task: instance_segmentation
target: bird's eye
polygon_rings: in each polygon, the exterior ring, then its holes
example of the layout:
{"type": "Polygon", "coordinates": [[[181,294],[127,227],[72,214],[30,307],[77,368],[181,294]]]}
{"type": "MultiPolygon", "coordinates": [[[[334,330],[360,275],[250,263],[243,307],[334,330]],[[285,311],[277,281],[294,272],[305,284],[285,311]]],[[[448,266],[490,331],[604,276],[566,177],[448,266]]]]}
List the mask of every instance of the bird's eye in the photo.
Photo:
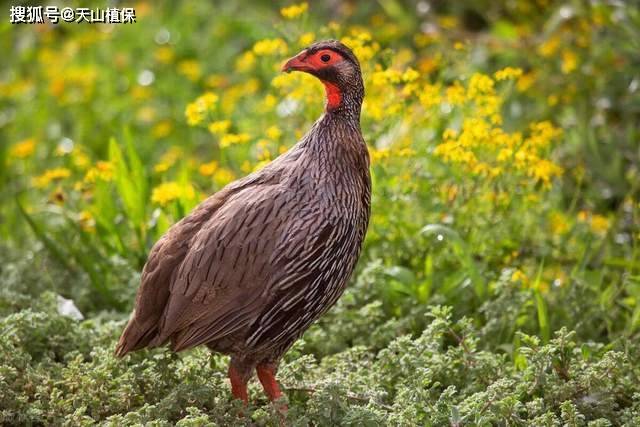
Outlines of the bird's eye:
{"type": "Polygon", "coordinates": [[[328,62],[330,59],[330,55],[328,54],[324,54],[319,58],[324,62],[328,62]]]}

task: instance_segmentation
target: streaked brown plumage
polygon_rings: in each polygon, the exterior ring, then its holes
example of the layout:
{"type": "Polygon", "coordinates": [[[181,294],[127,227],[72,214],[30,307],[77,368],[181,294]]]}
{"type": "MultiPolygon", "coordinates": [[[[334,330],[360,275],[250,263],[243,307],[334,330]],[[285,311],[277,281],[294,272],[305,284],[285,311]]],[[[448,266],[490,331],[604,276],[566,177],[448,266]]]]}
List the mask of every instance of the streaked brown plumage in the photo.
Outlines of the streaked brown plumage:
{"type": "Polygon", "coordinates": [[[290,150],[259,171],[232,183],[206,200],[173,227],[154,245],[144,268],[133,314],[117,345],[116,354],[120,356],[138,349],[169,344],[175,352],[203,344],[215,351],[231,355],[229,374],[234,396],[247,402],[246,384],[255,369],[269,397],[276,400],[281,394],[274,377],[280,358],[309,325],[333,305],[341,294],[356,263],[367,228],[370,208],[370,181],[368,152],[361,134],[359,120],[364,91],[359,64],[352,51],[339,42],[330,40],[313,44],[285,64],[283,71],[298,70],[313,74],[323,82],[327,90],[326,111],[303,138],[290,150]]]}

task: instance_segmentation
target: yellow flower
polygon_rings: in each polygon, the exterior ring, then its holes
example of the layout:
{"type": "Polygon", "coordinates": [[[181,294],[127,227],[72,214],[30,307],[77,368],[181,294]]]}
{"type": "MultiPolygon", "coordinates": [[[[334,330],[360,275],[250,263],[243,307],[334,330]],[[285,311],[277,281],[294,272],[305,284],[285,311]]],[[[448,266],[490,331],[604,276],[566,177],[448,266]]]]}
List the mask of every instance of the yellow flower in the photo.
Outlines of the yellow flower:
{"type": "Polygon", "coordinates": [[[194,102],[188,104],[185,111],[185,115],[187,119],[187,123],[192,126],[199,124],[203,121],[207,113],[212,110],[219,99],[217,95],[211,92],[206,92],[206,93],[197,98],[194,102]]]}
{"type": "Polygon", "coordinates": [[[423,74],[429,74],[438,68],[441,62],[442,54],[435,54],[437,55],[421,58],[418,62],[418,67],[419,71],[423,74]]]}
{"type": "Polygon", "coordinates": [[[494,76],[497,81],[512,79],[516,79],[522,76],[523,72],[520,68],[507,67],[494,73],[494,76]]]}
{"type": "Polygon", "coordinates": [[[420,77],[420,74],[414,69],[410,67],[402,74],[402,81],[407,82],[412,82],[416,80],[420,77]]]}
{"type": "Polygon", "coordinates": [[[33,90],[33,84],[31,80],[25,79],[18,79],[20,80],[5,82],[0,82],[0,97],[4,97],[8,98],[19,97],[23,95],[27,92],[33,90]]]}
{"type": "Polygon", "coordinates": [[[162,173],[167,171],[172,165],[168,163],[164,162],[160,162],[154,166],[154,171],[158,173],[162,173]]]}
{"type": "Polygon", "coordinates": [[[386,86],[389,84],[396,84],[401,82],[403,75],[400,71],[393,69],[387,69],[385,70],[377,71],[372,75],[371,79],[373,85],[378,86],[386,86]]]}
{"type": "Polygon", "coordinates": [[[374,57],[376,53],[381,49],[378,43],[372,42],[372,37],[370,33],[363,29],[356,31],[352,31],[353,36],[349,37],[344,37],[340,40],[352,49],[354,53],[360,60],[361,64],[365,64],[374,57]]]}
{"type": "Polygon", "coordinates": [[[594,233],[603,235],[606,234],[610,227],[610,223],[608,219],[601,215],[596,214],[592,216],[590,223],[590,228],[594,233]]]}
{"type": "Polygon", "coordinates": [[[213,134],[217,135],[221,135],[227,132],[231,126],[231,122],[228,120],[219,120],[221,121],[217,121],[211,122],[208,126],[208,130],[213,134]]]}
{"type": "Polygon", "coordinates": [[[260,107],[263,112],[267,112],[273,109],[276,105],[278,101],[278,100],[274,95],[270,94],[269,94],[265,96],[260,105],[260,107]]]}
{"type": "Polygon", "coordinates": [[[546,186],[550,186],[550,180],[554,177],[562,175],[563,169],[552,162],[548,160],[544,159],[540,159],[531,165],[528,171],[529,176],[533,177],[535,179],[542,182],[546,186]]]}
{"type": "Polygon", "coordinates": [[[390,151],[388,148],[384,148],[378,149],[370,147],[369,152],[371,160],[372,163],[376,163],[382,160],[386,159],[390,157],[390,151]]]}
{"type": "Polygon", "coordinates": [[[512,282],[519,282],[523,284],[527,284],[529,282],[528,278],[525,273],[521,270],[520,269],[516,269],[512,274],[511,279],[512,282]]]}
{"type": "Polygon", "coordinates": [[[397,157],[411,157],[415,155],[416,151],[413,149],[409,147],[405,147],[396,151],[396,153],[395,153],[397,157]]]}
{"type": "Polygon", "coordinates": [[[441,38],[439,33],[433,32],[428,33],[418,32],[413,38],[415,43],[417,47],[422,48],[435,43],[441,38]]]}
{"type": "Polygon", "coordinates": [[[284,40],[278,38],[274,39],[267,39],[261,40],[255,43],[252,49],[254,54],[258,56],[281,55],[286,54],[287,50],[287,46],[284,40]]]}
{"type": "Polygon", "coordinates": [[[233,180],[234,178],[234,174],[229,169],[225,168],[218,168],[213,177],[214,181],[217,185],[221,187],[227,184],[233,180]]]}
{"type": "Polygon", "coordinates": [[[170,167],[174,165],[178,159],[183,155],[182,150],[174,146],[172,147],[163,154],[158,163],[154,167],[154,171],[160,173],[167,171],[170,167]]]}
{"type": "Polygon", "coordinates": [[[529,72],[521,75],[518,79],[516,83],[516,87],[520,92],[524,92],[528,90],[535,83],[537,76],[535,72],[529,72]]]}
{"type": "Polygon", "coordinates": [[[92,214],[86,210],[82,210],[78,215],[78,221],[81,227],[84,231],[91,232],[95,231],[95,221],[92,214]]]}
{"type": "Polygon", "coordinates": [[[73,163],[76,167],[80,169],[84,169],[89,166],[90,162],[91,162],[89,156],[84,152],[80,149],[74,149],[72,152],[72,159],[73,163]]]}
{"type": "Polygon", "coordinates": [[[238,88],[242,95],[251,95],[257,92],[260,88],[260,82],[259,80],[255,78],[251,78],[242,84],[238,86],[238,88]]]}
{"type": "Polygon", "coordinates": [[[235,67],[236,71],[241,72],[246,72],[254,69],[256,61],[256,57],[252,51],[247,51],[238,57],[235,63],[235,67]]]}
{"type": "Polygon", "coordinates": [[[93,93],[98,75],[98,69],[94,66],[89,65],[85,66],[68,67],[61,73],[54,74],[51,71],[49,90],[52,95],[59,99],[62,104],[69,104],[81,102],[90,98],[93,93]]]}
{"type": "Polygon", "coordinates": [[[163,46],[158,48],[155,52],[154,56],[156,60],[157,61],[163,64],[168,64],[172,62],[174,58],[174,52],[172,48],[168,46],[163,46]]]}
{"type": "Polygon", "coordinates": [[[201,76],[202,72],[200,64],[195,60],[184,60],[178,63],[178,71],[192,81],[197,81],[201,76]]]}
{"type": "Polygon", "coordinates": [[[163,120],[158,123],[152,128],[152,134],[154,138],[163,138],[169,135],[173,128],[173,123],[169,120],[163,120]]]}
{"type": "Polygon", "coordinates": [[[276,126],[275,125],[270,127],[266,130],[266,134],[269,139],[274,140],[274,141],[279,139],[282,134],[281,130],[276,126]]]}
{"type": "Polygon", "coordinates": [[[381,120],[385,114],[385,110],[381,104],[382,103],[375,100],[372,101],[366,98],[363,103],[363,111],[364,115],[368,116],[376,120],[381,120]]]}
{"type": "Polygon", "coordinates": [[[151,88],[147,86],[143,86],[137,85],[131,88],[131,97],[135,100],[139,101],[143,101],[148,99],[151,97],[152,93],[151,88]]]}
{"type": "Polygon", "coordinates": [[[571,50],[565,49],[562,53],[562,59],[561,70],[563,74],[568,74],[577,69],[578,63],[578,57],[575,52],[571,50]]]}
{"type": "Polygon", "coordinates": [[[252,170],[253,172],[257,171],[261,169],[269,163],[270,161],[269,159],[265,159],[260,161],[254,166],[252,170]]]}
{"type": "Polygon", "coordinates": [[[136,119],[140,121],[140,122],[149,123],[154,121],[156,117],[157,111],[156,113],[156,109],[150,106],[144,106],[146,107],[139,108],[136,112],[136,119]]]}
{"type": "Polygon", "coordinates": [[[258,143],[257,145],[259,149],[257,156],[258,160],[262,162],[271,160],[271,153],[268,147],[270,141],[265,139],[261,139],[258,143]]]}
{"type": "Polygon", "coordinates": [[[103,181],[111,181],[113,177],[113,167],[112,163],[105,161],[97,161],[94,167],[93,167],[86,172],[84,179],[85,182],[89,183],[93,183],[99,179],[103,181]]]}
{"type": "Polygon", "coordinates": [[[426,108],[430,108],[438,105],[441,103],[440,86],[438,85],[425,84],[419,96],[419,100],[420,104],[426,108]]]}
{"type": "Polygon", "coordinates": [[[252,166],[250,161],[245,159],[240,167],[240,170],[246,174],[250,173],[252,170],[252,166]]]}
{"type": "Polygon", "coordinates": [[[39,176],[34,177],[32,181],[34,186],[38,188],[43,188],[49,185],[53,181],[60,180],[68,177],[71,175],[71,171],[66,168],[55,168],[53,169],[49,169],[39,176]]]}
{"type": "Polygon", "coordinates": [[[307,32],[305,33],[304,33],[300,36],[298,41],[299,45],[305,47],[309,45],[314,41],[316,37],[314,33],[312,32],[307,32]]]}
{"type": "Polygon", "coordinates": [[[229,147],[229,146],[248,142],[250,140],[250,136],[245,133],[235,134],[231,133],[227,133],[222,136],[220,140],[220,147],[223,148],[229,147]]]}
{"type": "Polygon", "coordinates": [[[294,19],[305,13],[308,9],[308,2],[304,2],[299,4],[295,4],[281,9],[280,12],[283,17],[287,19],[294,19]]]}
{"type": "Polygon", "coordinates": [[[548,147],[553,140],[557,138],[562,134],[562,130],[555,127],[549,120],[530,124],[531,134],[525,141],[525,145],[532,146],[537,149],[542,149],[548,147]]]}
{"type": "Polygon", "coordinates": [[[496,95],[488,94],[476,97],[475,100],[476,106],[478,110],[479,115],[490,118],[493,125],[494,124],[500,124],[502,120],[500,114],[500,110],[502,103],[502,98],[496,95]]]}
{"type": "Polygon", "coordinates": [[[182,198],[192,198],[195,196],[195,192],[193,188],[190,184],[185,185],[181,185],[175,182],[166,182],[159,185],[153,189],[151,199],[155,203],[164,206],[173,201],[182,198]]]}
{"type": "Polygon", "coordinates": [[[334,34],[339,32],[341,28],[340,24],[338,22],[334,21],[330,21],[327,25],[328,30],[334,34]]]}
{"type": "Polygon", "coordinates": [[[549,283],[546,281],[542,281],[542,280],[537,283],[536,289],[542,293],[547,293],[549,290],[549,283]]]}
{"type": "Polygon", "coordinates": [[[447,88],[445,92],[446,98],[448,103],[452,105],[463,105],[466,99],[465,94],[465,89],[457,80],[452,85],[447,88]]]}
{"type": "Polygon", "coordinates": [[[203,120],[204,112],[196,103],[191,103],[186,106],[185,115],[187,119],[187,123],[192,126],[199,124],[203,120]]]}
{"type": "Polygon", "coordinates": [[[458,133],[456,130],[448,128],[443,132],[443,137],[442,135],[443,140],[455,139],[458,133]]]}
{"type": "MultiPolygon", "coordinates": [[[[471,79],[469,86],[474,92],[473,102],[476,108],[475,113],[463,119],[461,131],[457,132],[452,129],[446,129],[442,135],[443,142],[436,146],[434,154],[448,163],[456,163],[467,173],[493,179],[499,176],[511,175],[521,179],[529,177],[533,181],[542,183],[544,187],[549,188],[553,177],[561,176],[563,169],[549,160],[542,158],[541,154],[546,152],[551,142],[561,134],[561,130],[555,127],[548,121],[532,124],[529,136],[525,140],[520,132],[507,133],[500,126],[502,119],[500,111],[503,99],[494,92],[494,81],[487,76],[476,74],[471,79]],[[505,163],[515,166],[507,168],[505,163]]],[[[463,89],[455,82],[450,95],[459,102],[464,101],[463,89]]],[[[424,97],[423,102],[429,99],[424,97]]]]}
{"type": "Polygon", "coordinates": [[[34,153],[35,149],[35,141],[32,137],[24,140],[17,143],[12,147],[10,152],[10,156],[17,158],[21,158],[23,159],[29,157],[34,153]]]}
{"type": "Polygon", "coordinates": [[[384,15],[380,13],[376,13],[370,18],[370,22],[371,26],[378,27],[382,27],[385,23],[385,17],[384,15]]]}
{"type": "Polygon", "coordinates": [[[552,233],[556,235],[561,235],[566,234],[569,230],[569,225],[566,216],[560,212],[552,212],[549,217],[549,222],[552,233]]]}
{"type": "Polygon", "coordinates": [[[201,102],[204,106],[205,108],[209,109],[213,107],[214,105],[218,100],[219,99],[217,95],[211,92],[206,92],[197,99],[197,102],[201,102]]]}
{"type": "Polygon", "coordinates": [[[589,218],[589,212],[582,210],[578,212],[577,217],[578,221],[581,222],[587,222],[589,218]]]}
{"type": "Polygon", "coordinates": [[[218,168],[218,162],[216,161],[211,161],[211,162],[200,165],[198,169],[199,173],[203,176],[210,176],[214,174],[214,173],[218,168]]]}
{"type": "Polygon", "coordinates": [[[468,94],[470,98],[476,98],[481,95],[493,93],[494,86],[494,82],[489,76],[482,74],[478,73],[474,73],[471,77],[469,84],[468,90],[468,94]]]}
{"type": "Polygon", "coordinates": [[[459,25],[457,24],[459,23],[457,17],[450,15],[445,15],[447,16],[442,16],[438,18],[438,23],[442,28],[447,29],[452,29],[459,25]]]}
{"type": "Polygon", "coordinates": [[[226,84],[227,80],[227,79],[224,75],[218,74],[212,74],[208,76],[207,76],[205,80],[205,83],[207,87],[214,88],[218,88],[222,87],[226,84]]]}
{"type": "Polygon", "coordinates": [[[550,57],[554,55],[560,45],[560,38],[556,35],[554,35],[538,47],[538,53],[542,56],[546,57],[550,57]]]}

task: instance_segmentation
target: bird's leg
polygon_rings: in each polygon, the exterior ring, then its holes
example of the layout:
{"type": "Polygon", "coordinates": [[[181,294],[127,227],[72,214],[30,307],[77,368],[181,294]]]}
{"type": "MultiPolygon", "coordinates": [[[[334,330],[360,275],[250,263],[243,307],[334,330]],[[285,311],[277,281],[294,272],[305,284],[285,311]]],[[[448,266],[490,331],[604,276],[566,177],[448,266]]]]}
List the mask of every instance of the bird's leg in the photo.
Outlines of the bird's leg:
{"type": "Polygon", "coordinates": [[[242,400],[246,406],[248,403],[248,397],[247,384],[250,374],[246,372],[246,369],[242,369],[234,359],[232,359],[229,366],[228,374],[231,384],[232,395],[237,399],[242,400]]]}
{"type": "MultiPolygon", "coordinates": [[[[275,377],[277,369],[276,364],[263,362],[257,365],[256,372],[266,394],[271,401],[275,401],[282,397],[282,393],[275,377]]],[[[286,412],[287,408],[286,404],[282,404],[278,409],[282,412],[286,412]]]]}

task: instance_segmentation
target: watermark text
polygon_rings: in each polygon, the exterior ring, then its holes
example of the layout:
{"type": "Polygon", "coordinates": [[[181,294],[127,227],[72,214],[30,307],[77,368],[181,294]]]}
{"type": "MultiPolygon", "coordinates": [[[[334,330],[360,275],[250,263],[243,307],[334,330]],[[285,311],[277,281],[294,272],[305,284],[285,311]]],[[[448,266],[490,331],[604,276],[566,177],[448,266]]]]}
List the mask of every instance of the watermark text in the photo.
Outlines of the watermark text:
{"type": "Polygon", "coordinates": [[[65,7],[61,9],[55,6],[10,6],[10,24],[43,24],[48,23],[57,24],[61,22],[70,23],[97,23],[114,24],[118,23],[127,24],[131,24],[136,23],[135,8],[107,8],[103,9],[97,8],[93,9],[80,7],[77,8],[65,7]]]}

